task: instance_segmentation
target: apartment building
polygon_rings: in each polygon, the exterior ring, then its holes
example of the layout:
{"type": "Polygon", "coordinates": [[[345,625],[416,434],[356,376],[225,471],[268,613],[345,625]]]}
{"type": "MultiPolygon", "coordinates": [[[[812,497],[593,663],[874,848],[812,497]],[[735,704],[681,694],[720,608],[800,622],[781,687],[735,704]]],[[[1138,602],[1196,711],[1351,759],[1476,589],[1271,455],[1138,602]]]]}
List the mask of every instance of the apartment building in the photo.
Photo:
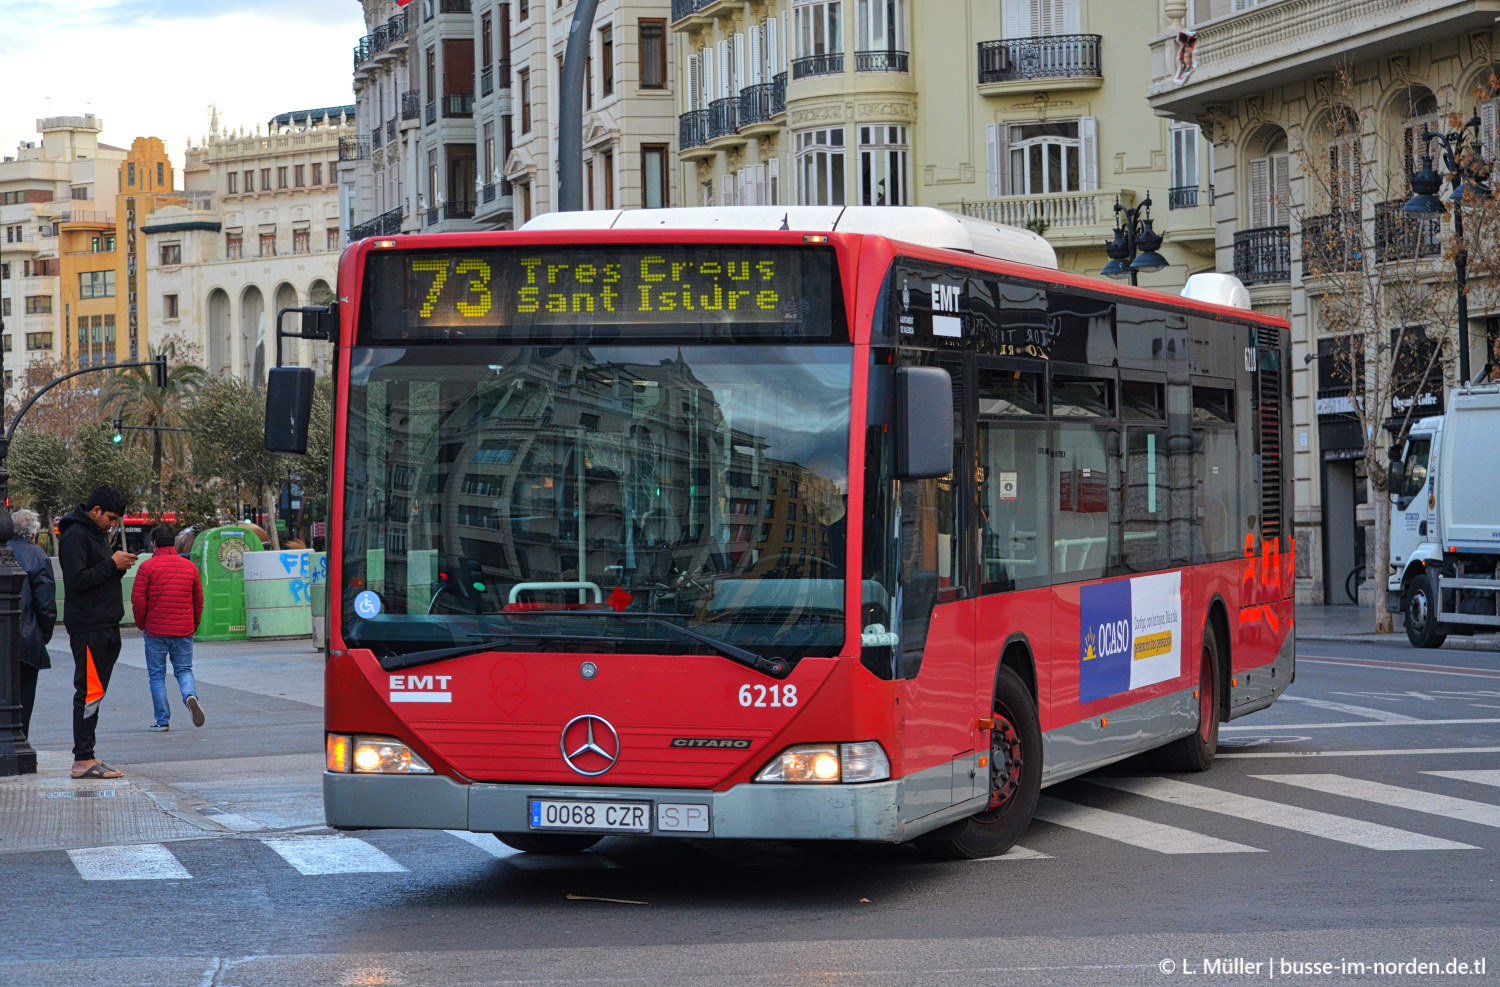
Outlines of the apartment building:
{"type": "MultiPolygon", "coordinates": [[[[1172,121],[1198,124],[1212,145],[1213,241],[1219,270],[1233,271],[1249,285],[1254,307],[1290,317],[1293,326],[1294,436],[1298,602],[1346,604],[1346,574],[1368,560],[1369,586],[1383,586],[1384,560],[1364,559],[1365,537],[1378,504],[1367,489],[1363,433],[1348,412],[1348,384],[1334,379],[1332,353],[1341,344],[1328,316],[1330,297],[1343,287],[1328,269],[1379,272],[1384,265],[1400,265],[1401,277],[1451,276],[1453,262],[1442,255],[1452,228],[1447,221],[1420,226],[1400,212],[1409,190],[1404,177],[1419,166],[1416,136],[1425,124],[1447,130],[1449,114],[1479,113],[1486,156],[1494,152],[1500,105],[1475,93],[1488,91],[1497,70],[1495,25],[1500,3],[1490,0],[1159,0],[1150,53],[1149,105],[1172,121]],[[1345,187],[1341,204],[1330,201],[1329,178],[1345,187]],[[1328,248],[1355,241],[1374,245],[1374,250],[1328,248]]],[[[1473,292],[1468,331],[1472,367],[1481,368],[1500,335],[1500,321],[1473,292]]],[[[1444,383],[1439,378],[1396,400],[1414,401],[1428,413],[1442,410],[1444,383]]],[[[1456,353],[1457,324],[1427,330],[1445,333],[1456,353]]]]}
{"type": "Polygon", "coordinates": [[[1141,284],[1176,291],[1191,273],[1214,268],[1207,153],[1195,125],[1156,119],[1140,97],[1150,80],[1150,66],[1139,54],[1155,31],[1155,0],[1010,0],[989,4],[934,0],[917,8],[913,0],[673,0],[672,16],[679,75],[680,180],[685,205],[800,204],[925,205],[1040,231],[1055,245],[1063,268],[1096,275],[1108,261],[1103,245],[1115,235],[1115,206],[1141,207],[1163,238],[1167,268],[1140,274],[1141,284]]]}
{"type": "Polygon", "coordinates": [[[36,123],[41,140],[22,142],[15,154],[0,161],[0,313],[5,325],[3,340],[7,386],[16,374],[35,362],[65,362],[64,318],[70,314],[62,297],[62,259],[68,249],[59,233],[63,224],[80,220],[108,227],[111,239],[118,178],[116,168],[125,158],[126,150],[99,142],[103,120],[91,115],[40,118],[36,123]]]}

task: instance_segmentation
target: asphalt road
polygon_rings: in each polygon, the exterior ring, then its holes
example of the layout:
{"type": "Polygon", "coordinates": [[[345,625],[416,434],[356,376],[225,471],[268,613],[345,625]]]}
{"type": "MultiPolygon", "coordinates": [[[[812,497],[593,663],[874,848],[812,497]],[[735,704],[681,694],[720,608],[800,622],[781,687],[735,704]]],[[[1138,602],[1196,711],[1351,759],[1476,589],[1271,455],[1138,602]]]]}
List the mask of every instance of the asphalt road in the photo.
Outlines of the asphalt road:
{"type": "MultiPolygon", "coordinates": [[[[1239,983],[1262,979],[1383,983],[1497,981],[1500,968],[1500,654],[1475,651],[1418,651],[1394,644],[1302,642],[1296,683],[1276,707],[1225,725],[1218,764],[1206,775],[1163,776],[1134,761],[1047,790],[1041,817],[1013,853],[991,861],[937,864],[904,847],[608,840],[574,859],[516,855],[488,837],[407,831],[332,835],[304,819],[320,714],[313,702],[235,687],[234,674],[200,676],[211,728],[145,736],[148,711],[103,730],[109,756],[154,778],[176,763],[179,788],[246,822],[244,830],[134,847],[0,854],[9,907],[0,983],[241,985],[284,984],[1098,984],[1239,983]],[[1482,976],[1442,976],[1449,961],[1487,964],[1482,976]],[[1436,976],[1374,963],[1438,963],[1436,976]],[[255,780],[235,782],[234,765],[254,761],[255,780]],[[285,777],[264,778],[275,759],[285,759],[285,777]]],[[[39,727],[38,746],[57,746],[52,723],[39,727]]],[[[110,700],[137,702],[126,684],[110,700]]]]}

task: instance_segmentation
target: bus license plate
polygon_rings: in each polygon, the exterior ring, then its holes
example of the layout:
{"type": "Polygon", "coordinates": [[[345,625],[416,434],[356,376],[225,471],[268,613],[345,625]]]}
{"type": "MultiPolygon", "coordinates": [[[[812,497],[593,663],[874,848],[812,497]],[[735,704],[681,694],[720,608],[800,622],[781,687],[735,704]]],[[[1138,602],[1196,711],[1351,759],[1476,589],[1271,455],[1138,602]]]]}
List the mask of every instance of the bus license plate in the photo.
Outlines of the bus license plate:
{"type": "Polygon", "coordinates": [[[555,800],[530,800],[530,828],[535,829],[585,830],[646,833],[650,831],[651,805],[645,802],[619,802],[555,800]]]}

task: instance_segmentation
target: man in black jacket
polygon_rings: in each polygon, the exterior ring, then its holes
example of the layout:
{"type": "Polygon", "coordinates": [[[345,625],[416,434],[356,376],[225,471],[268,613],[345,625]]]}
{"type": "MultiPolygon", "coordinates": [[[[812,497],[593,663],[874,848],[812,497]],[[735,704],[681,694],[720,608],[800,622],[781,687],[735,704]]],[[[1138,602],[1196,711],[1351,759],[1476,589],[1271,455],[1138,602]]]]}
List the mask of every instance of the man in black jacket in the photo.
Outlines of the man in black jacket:
{"type": "Polygon", "coordinates": [[[35,511],[18,509],[13,515],[16,535],[7,542],[27,576],[21,595],[21,649],[18,659],[22,732],[29,735],[29,723],[32,715],[39,670],[52,667],[46,646],[52,636],[56,618],[54,581],[51,560],[34,542],[40,528],[40,520],[35,511]]]}
{"type": "Polygon", "coordinates": [[[73,726],[75,759],[71,774],[74,779],[119,778],[123,774],[95,758],[94,749],[99,709],[121,649],[120,626],[123,615],[122,577],[135,561],[133,553],[111,550],[106,533],[120,521],[127,507],[123,493],[111,484],[96,488],[85,503],[77,506],[60,521],[59,553],[65,589],[65,620],[75,664],[73,726]]]}

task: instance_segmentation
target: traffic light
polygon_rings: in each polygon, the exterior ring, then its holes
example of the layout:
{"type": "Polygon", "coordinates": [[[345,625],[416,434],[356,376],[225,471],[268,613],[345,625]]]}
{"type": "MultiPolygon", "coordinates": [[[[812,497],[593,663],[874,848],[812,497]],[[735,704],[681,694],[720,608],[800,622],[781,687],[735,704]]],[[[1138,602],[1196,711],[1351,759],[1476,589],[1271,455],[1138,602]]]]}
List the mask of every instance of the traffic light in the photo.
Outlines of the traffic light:
{"type": "Polygon", "coordinates": [[[123,423],[121,418],[116,418],[114,421],[115,430],[113,435],[111,441],[116,444],[122,443],[123,439],[123,423]]]}
{"type": "Polygon", "coordinates": [[[164,389],[168,384],[168,375],[167,362],[165,354],[161,354],[152,361],[153,378],[156,387],[164,389]]]}

